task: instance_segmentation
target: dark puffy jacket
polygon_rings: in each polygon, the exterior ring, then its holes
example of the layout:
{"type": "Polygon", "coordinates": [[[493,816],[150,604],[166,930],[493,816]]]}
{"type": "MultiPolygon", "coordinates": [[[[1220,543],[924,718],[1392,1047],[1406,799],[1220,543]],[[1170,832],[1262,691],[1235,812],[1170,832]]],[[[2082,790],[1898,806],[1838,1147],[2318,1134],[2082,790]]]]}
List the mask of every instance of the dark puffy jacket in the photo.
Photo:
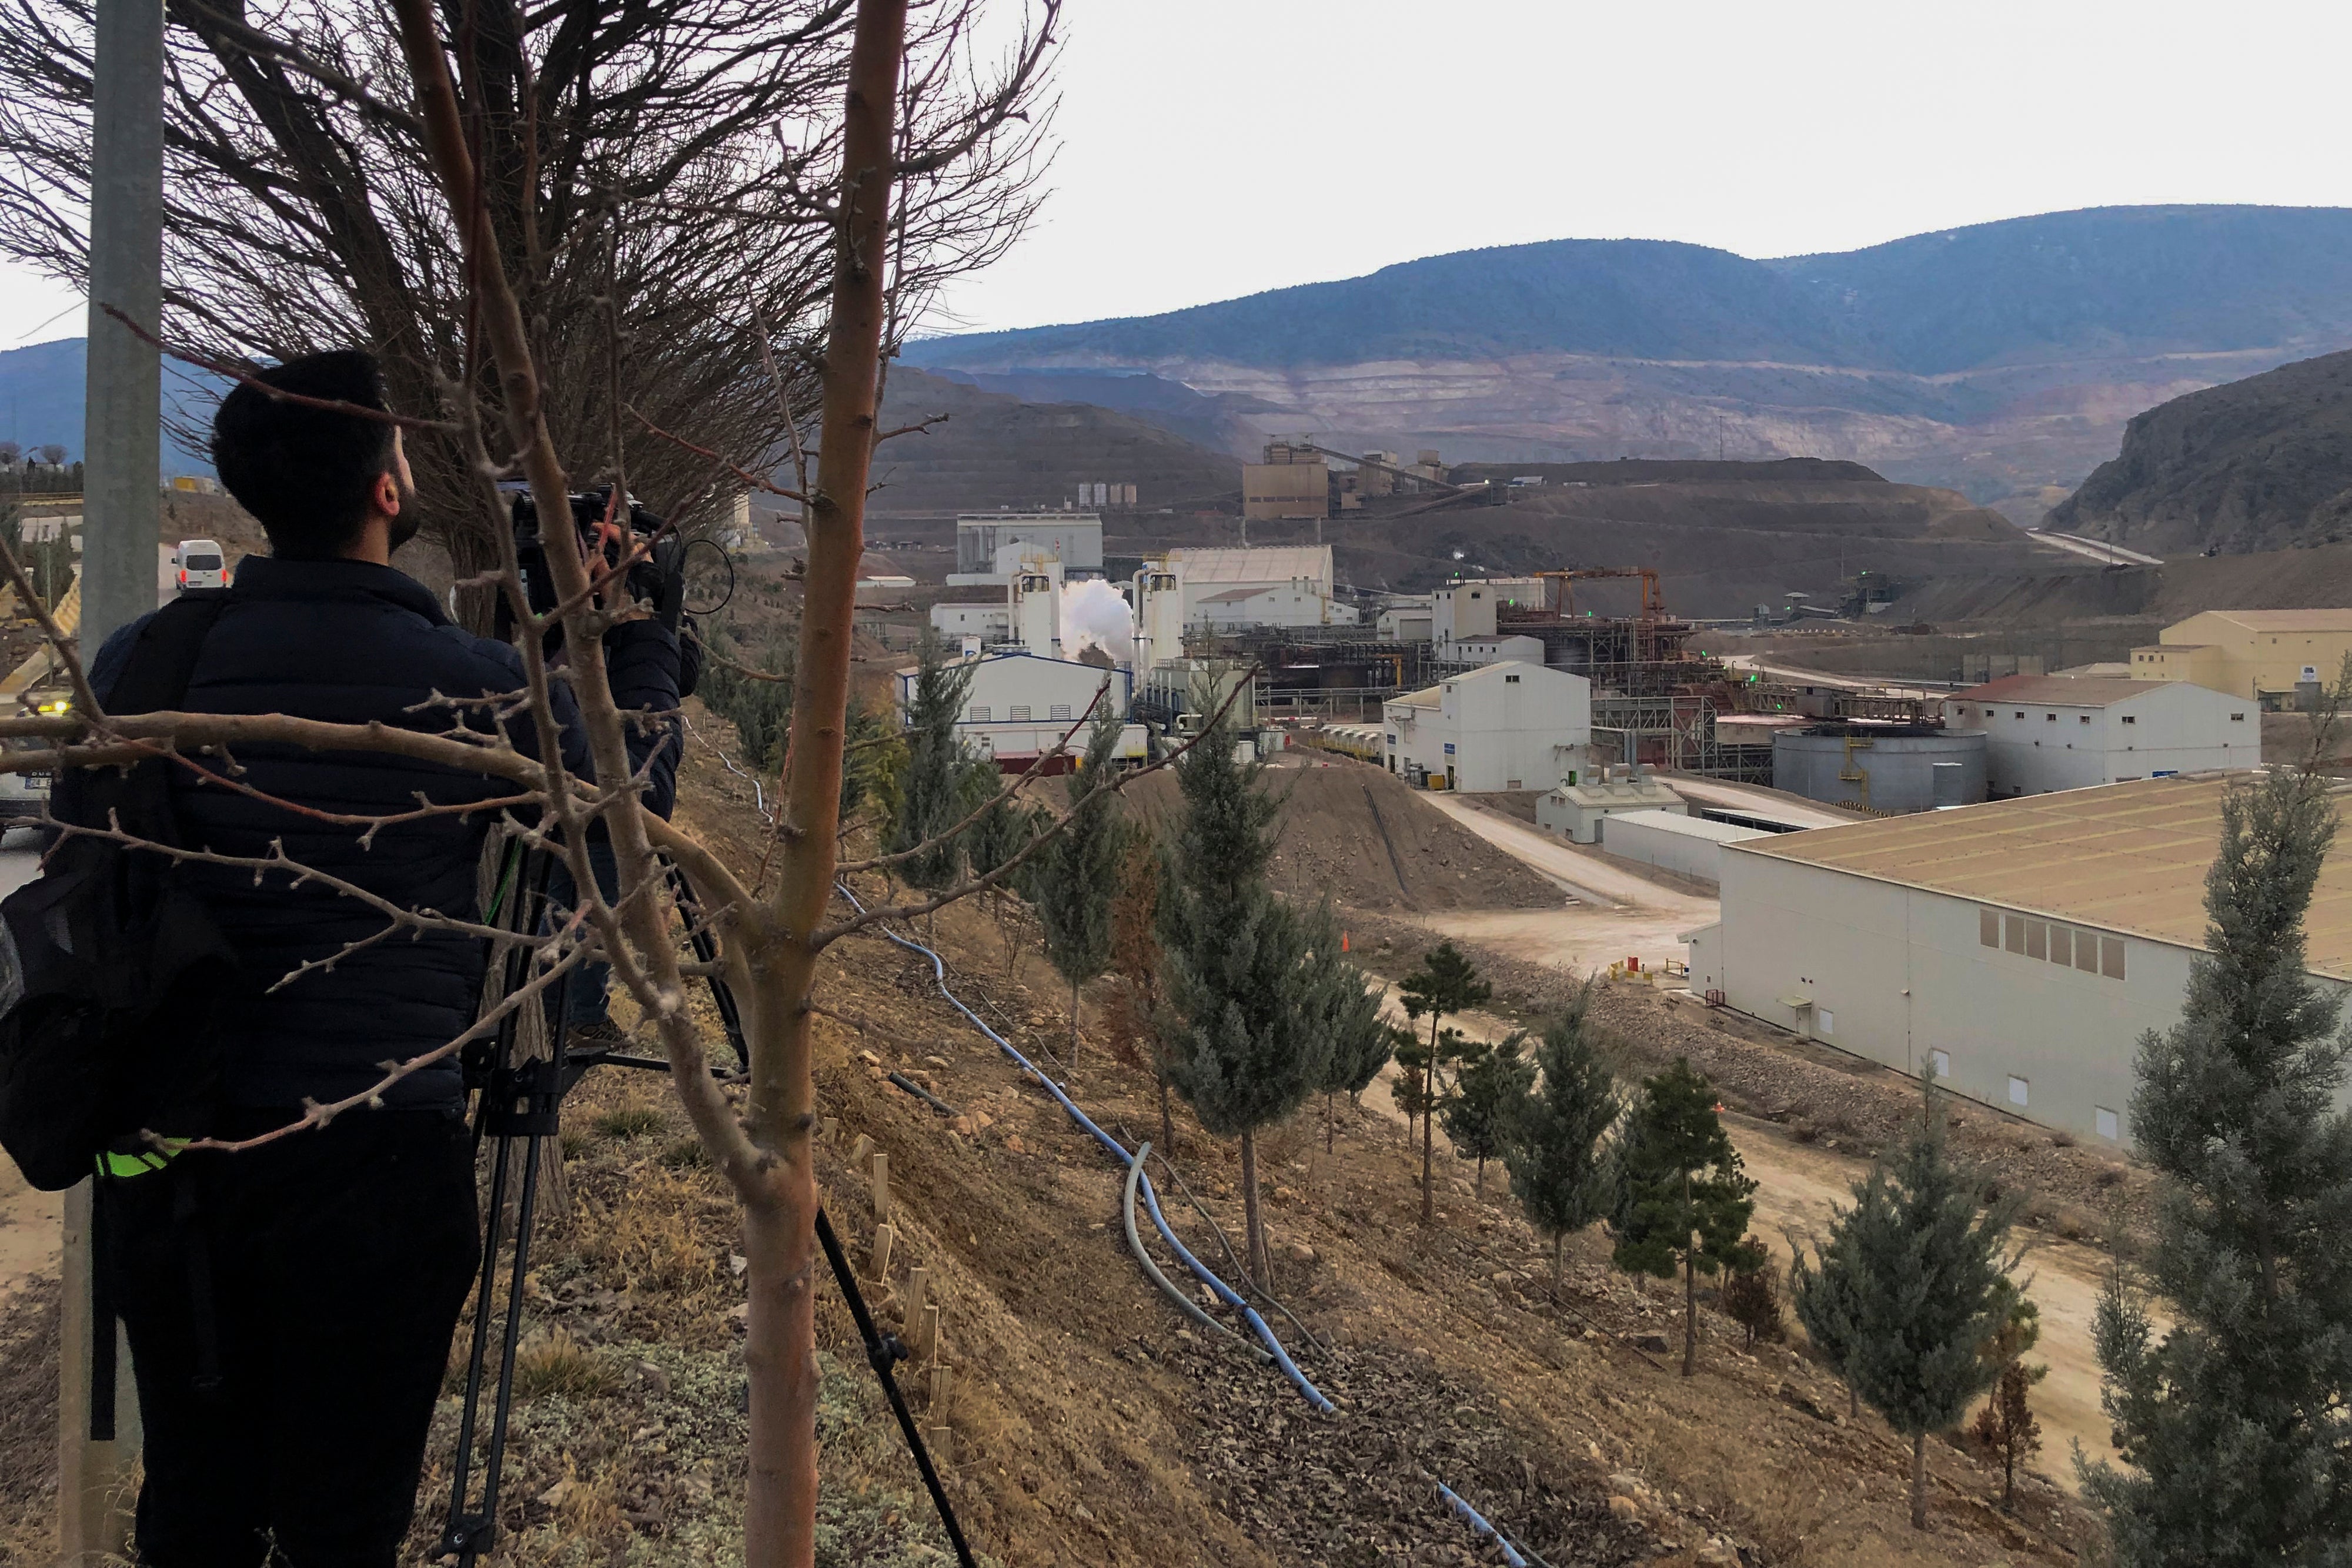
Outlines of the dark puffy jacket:
{"type": "MultiPolygon", "coordinates": [[[[252,1001],[226,1044],[226,1096],[231,1105],[283,1107],[347,1097],[379,1080],[383,1061],[413,1057],[455,1038],[475,1017],[486,958],[484,945],[462,933],[386,931],[383,915],[317,883],[295,886],[291,876],[198,865],[188,867],[243,961],[247,978],[257,991],[309,961],[343,956],[252,1001]]],[[[248,556],[196,660],[185,705],[190,712],[287,715],[337,723],[381,722],[429,732],[457,723],[449,708],[419,705],[519,690],[524,679],[518,652],[453,625],[428,589],[394,569],[353,561],[299,561],[248,556]]],[[[489,814],[434,816],[383,828],[364,848],[354,827],[327,823],[178,771],[173,784],[186,841],[224,853],[261,857],[276,841],[294,861],[355,883],[396,905],[472,918],[478,911],[477,870],[489,814]]],[[[513,792],[511,785],[484,776],[389,756],[252,746],[234,748],[239,781],[277,799],[341,814],[383,816],[415,808],[420,794],[437,804],[485,800],[513,792]]],[[[613,689],[622,707],[668,710],[677,706],[677,643],[656,622],[620,625],[606,639],[613,689]]],[[[455,1058],[412,1074],[385,1097],[406,1106],[457,1106],[463,1097],[455,1058]]],[[[677,742],[633,725],[634,761],[658,748],[647,802],[667,813],[674,787],[677,742]]],[[[593,771],[569,687],[556,686],[566,767],[585,778],[593,771]]],[[[91,673],[104,703],[143,619],[110,636],[91,673]]],[[[517,748],[537,755],[528,717],[509,724],[517,748]]]]}

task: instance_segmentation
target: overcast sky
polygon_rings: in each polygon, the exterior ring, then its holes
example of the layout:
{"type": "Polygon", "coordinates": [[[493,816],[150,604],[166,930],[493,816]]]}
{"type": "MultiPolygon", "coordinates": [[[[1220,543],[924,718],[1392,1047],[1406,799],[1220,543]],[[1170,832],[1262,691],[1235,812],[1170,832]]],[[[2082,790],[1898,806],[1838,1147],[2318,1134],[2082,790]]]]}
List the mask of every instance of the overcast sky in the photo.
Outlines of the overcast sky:
{"type": "MultiPolygon", "coordinates": [[[[1068,0],[1053,193],[1035,230],[996,267],[959,286],[933,329],[1003,328],[1158,311],[1459,249],[1565,236],[1680,238],[1759,256],[1851,248],[1934,228],[2087,205],[2186,201],[2352,205],[2341,75],[2352,51],[2352,7],[2336,3],[2012,0],[1934,5],[1918,0],[1068,0]]],[[[16,267],[0,268],[0,348],[79,333],[71,296],[16,267]]]]}

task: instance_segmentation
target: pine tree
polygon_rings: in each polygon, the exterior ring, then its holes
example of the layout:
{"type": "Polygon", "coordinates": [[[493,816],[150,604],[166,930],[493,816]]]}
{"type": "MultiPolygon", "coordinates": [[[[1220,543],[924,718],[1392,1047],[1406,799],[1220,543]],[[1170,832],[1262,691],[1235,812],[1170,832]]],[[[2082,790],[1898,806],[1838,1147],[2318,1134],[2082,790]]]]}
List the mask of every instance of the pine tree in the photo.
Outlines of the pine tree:
{"type": "Polygon", "coordinates": [[[2223,796],[2220,850],[2207,878],[2208,951],[2192,964],[2179,1024],[2142,1040],[2131,1110],[2137,1149],[2163,1179],[2147,1282],[2167,1303],[2172,1327],[2159,1336],[2145,1309],[2116,1282],[2103,1300],[2094,1329],[2116,1445],[2132,1469],[2083,1466],[2084,1493],[2105,1512],[2119,1561],[2128,1568],[2352,1562],[2352,1119],[2333,1107],[2345,1076],[2347,1039],[2337,1031],[2338,1002],[2307,975],[2303,924],[2337,824],[2326,778],[2283,768],[2223,796]]]}
{"type": "Polygon", "coordinates": [[[1590,1016],[1591,988],[1587,987],[1544,1030],[1536,1058],[1540,1080],[1535,1092],[1521,1103],[1503,1152],[1511,1186],[1531,1226],[1552,1240],[1553,1289],[1558,1291],[1564,1240],[1608,1214],[1612,1191],[1603,1140],[1622,1112],[1622,1101],[1590,1016]]]}
{"type": "Polygon", "coordinates": [[[1175,877],[1165,900],[1164,965],[1168,1001],[1162,1028],[1171,1081],[1212,1134],[1240,1139],[1249,1263],[1262,1286],[1271,1275],[1258,1197],[1255,1133],[1295,1111],[1323,1076],[1329,1047],[1328,1002],[1320,996],[1310,923],[1276,899],[1265,879],[1276,802],[1255,788],[1256,767],[1239,763],[1231,727],[1221,722],[1212,726],[1188,753],[1179,777],[1186,807],[1175,841],[1175,877]]]}
{"type": "Polygon", "coordinates": [[[1970,1430],[1979,1442],[2000,1458],[2003,1467],[2003,1511],[2013,1510],[2015,1473],[2042,1447],[2039,1423],[2030,1406],[2030,1390],[2048,1373],[2045,1366],[2029,1366],[2021,1361],[2011,1361],[2002,1367],[1987,1405],[1980,1410],[1970,1430]]]}
{"type": "Polygon", "coordinates": [[[1755,1268],[1732,1270],[1721,1288],[1719,1303],[1723,1311],[1741,1326],[1746,1336],[1744,1348],[1752,1349],[1759,1339],[1778,1344],[1785,1338],[1785,1317],[1776,1275],[1760,1242],[1752,1236],[1747,1241],[1759,1256],[1755,1268]]]}
{"type": "Polygon", "coordinates": [[[956,883],[965,865],[966,847],[961,839],[940,838],[976,806],[973,764],[956,732],[975,666],[946,662],[937,638],[927,631],[919,645],[917,677],[908,696],[904,717],[908,756],[900,784],[898,810],[883,846],[886,853],[898,854],[920,848],[923,852],[898,863],[898,873],[910,886],[935,891],[956,883]]]}
{"type": "Polygon", "coordinates": [[[1856,1205],[1837,1213],[1817,1260],[1797,1252],[1790,1277],[1798,1316],[1817,1344],[1833,1345],[1848,1386],[1913,1442],[1911,1522],[1927,1528],[1925,1438],[1957,1425],[1970,1401],[2000,1375],[1982,1350],[2012,1318],[2016,1292],[2006,1277],[2011,1261],[2004,1244],[2016,1208],[2012,1197],[1979,1214],[1973,1185],[1949,1156],[1932,1082],[1923,1083],[1923,1113],[1919,1128],[1853,1188],[1856,1205]]]}
{"type": "Polygon", "coordinates": [[[1127,1063],[1150,1072],[1155,1082],[1160,1121],[1160,1150],[1171,1160],[1175,1151],[1168,1064],[1159,1030],[1162,995],[1160,915],[1164,879],[1163,851],[1148,830],[1129,832],[1110,912],[1111,939],[1110,971],[1114,978],[1111,1007],[1114,1050],[1127,1063]]]}
{"type": "Polygon", "coordinates": [[[1083,984],[1101,974],[1111,959],[1110,908],[1124,846],[1122,829],[1114,797],[1096,791],[1111,779],[1121,727],[1119,720],[1105,715],[1093,723],[1087,749],[1070,780],[1071,810],[1059,830],[1041,849],[1031,889],[1044,932],[1046,956],[1070,988],[1069,1071],[1076,1069],[1079,1043],[1079,995],[1083,984]]]}
{"type": "Polygon", "coordinates": [[[1419,1084],[1412,1097],[1423,1120],[1422,1221],[1433,1223],[1433,1115],[1444,1093],[1439,1076],[1449,1056],[1441,1019],[1482,1005],[1492,997],[1492,986],[1478,978],[1475,966],[1448,941],[1425,956],[1420,968],[1406,977],[1399,988],[1407,1017],[1416,1021],[1425,1017],[1430,1020],[1430,1039],[1426,1051],[1414,1051],[1412,1062],[1400,1062],[1418,1071],[1419,1084]]]}
{"type": "Polygon", "coordinates": [[[1488,1160],[1501,1157],[1511,1127],[1534,1084],[1538,1067],[1525,1056],[1525,1032],[1515,1032],[1499,1042],[1469,1045],[1464,1051],[1454,1090],[1442,1109],[1443,1121],[1457,1157],[1476,1160],[1475,1196],[1483,1201],[1484,1176],[1488,1160]]]}
{"type": "Polygon", "coordinates": [[[1360,1095],[1391,1058],[1401,1032],[1382,1018],[1380,990],[1360,983],[1351,991],[1335,986],[1329,1051],[1316,1086],[1325,1096],[1326,1155],[1334,1146],[1336,1094],[1360,1095]]]}
{"type": "Polygon", "coordinates": [[[1760,1254],[1744,1239],[1757,1183],[1744,1175],[1743,1163],[1719,1122],[1710,1082],[1681,1059],[1664,1071],[1644,1081],[1619,1151],[1619,1189],[1612,1226],[1618,1237],[1612,1259],[1620,1269],[1671,1279],[1679,1267],[1686,1285],[1683,1376],[1696,1374],[1697,1274],[1755,1267],[1760,1254]]]}

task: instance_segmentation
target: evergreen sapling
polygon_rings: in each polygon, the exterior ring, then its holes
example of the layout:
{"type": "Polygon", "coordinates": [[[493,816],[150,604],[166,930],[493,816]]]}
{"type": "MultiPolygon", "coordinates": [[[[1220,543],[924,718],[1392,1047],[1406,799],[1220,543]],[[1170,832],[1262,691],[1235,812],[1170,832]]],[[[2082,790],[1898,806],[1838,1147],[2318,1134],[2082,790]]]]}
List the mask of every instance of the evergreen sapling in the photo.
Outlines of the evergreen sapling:
{"type": "Polygon", "coordinates": [[[1509,1130],[1532,1088],[1538,1071],[1535,1062],[1525,1056],[1526,1034],[1517,1031],[1499,1042],[1465,1045],[1454,1089],[1442,1109],[1442,1118],[1457,1157],[1477,1162],[1474,1193],[1483,1202],[1485,1172],[1488,1160],[1501,1157],[1509,1130]]]}
{"type": "Polygon", "coordinates": [[[1553,1290],[1559,1290],[1564,1240],[1608,1214],[1612,1192],[1603,1141],[1621,1113],[1622,1102],[1590,1019],[1590,987],[1544,1029],[1536,1057],[1539,1081],[1534,1092],[1521,1103],[1505,1143],[1503,1156],[1512,1189],[1531,1226],[1551,1241],[1553,1290]]]}
{"type": "Polygon", "coordinates": [[[1424,957],[1421,967],[1406,977],[1399,988],[1404,1010],[1410,1019],[1429,1019],[1430,1037],[1425,1050],[1415,1050],[1409,1063],[1400,1051],[1400,1063],[1418,1071],[1418,1085],[1410,1097],[1423,1122],[1422,1221],[1433,1223],[1433,1117],[1444,1094],[1439,1075],[1448,1060],[1458,1051],[1462,1038],[1457,1031],[1450,1036],[1441,1030],[1441,1019],[1483,1005],[1491,998],[1492,987],[1479,978],[1474,965],[1447,940],[1424,957]]]}
{"type": "Polygon", "coordinates": [[[1613,1258],[1618,1268],[1670,1280],[1679,1267],[1686,1288],[1683,1376],[1694,1375],[1696,1365],[1696,1275],[1755,1268],[1761,1260],[1760,1249],[1744,1239],[1758,1183],[1744,1175],[1743,1163],[1719,1122],[1709,1081],[1679,1060],[1664,1071],[1644,1081],[1619,1149],[1620,1183],[1612,1227],[1618,1235],[1613,1258]]]}
{"type": "Polygon", "coordinates": [[[1071,811],[1032,863],[1036,870],[1030,888],[1043,929],[1047,957],[1070,988],[1070,1034],[1066,1071],[1075,1071],[1079,1050],[1080,987],[1101,974],[1111,959],[1110,910],[1124,844],[1114,796],[1096,792],[1111,779],[1122,726],[1108,714],[1098,716],[1091,727],[1087,747],[1070,780],[1071,811]]]}

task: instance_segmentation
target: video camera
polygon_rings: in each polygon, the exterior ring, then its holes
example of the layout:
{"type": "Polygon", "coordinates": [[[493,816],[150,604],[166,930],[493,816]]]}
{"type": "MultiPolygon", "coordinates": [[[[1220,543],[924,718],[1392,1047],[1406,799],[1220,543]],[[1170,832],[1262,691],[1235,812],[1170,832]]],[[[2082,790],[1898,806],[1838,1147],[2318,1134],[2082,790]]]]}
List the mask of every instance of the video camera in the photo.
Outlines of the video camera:
{"type": "MultiPolygon", "coordinates": [[[[610,485],[570,495],[571,517],[583,558],[593,574],[600,559],[606,570],[615,570],[647,541],[653,541],[626,569],[624,583],[631,599],[646,604],[657,619],[676,632],[686,607],[685,577],[688,541],[668,529],[666,522],[630,497],[615,508],[610,485]]],[[[519,489],[512,495],[511,519],[525,594],[533,612],[541,615],[555,610],[560,599],[546,556],[546,542],[534,499],[527,489],[519,489]]],[[[501,600],[499,611],[502,623],[509,619],[509,607],[501,600]]],[[[501,625],[501,635],[510,635],[511,626],[501,625]]]]}

